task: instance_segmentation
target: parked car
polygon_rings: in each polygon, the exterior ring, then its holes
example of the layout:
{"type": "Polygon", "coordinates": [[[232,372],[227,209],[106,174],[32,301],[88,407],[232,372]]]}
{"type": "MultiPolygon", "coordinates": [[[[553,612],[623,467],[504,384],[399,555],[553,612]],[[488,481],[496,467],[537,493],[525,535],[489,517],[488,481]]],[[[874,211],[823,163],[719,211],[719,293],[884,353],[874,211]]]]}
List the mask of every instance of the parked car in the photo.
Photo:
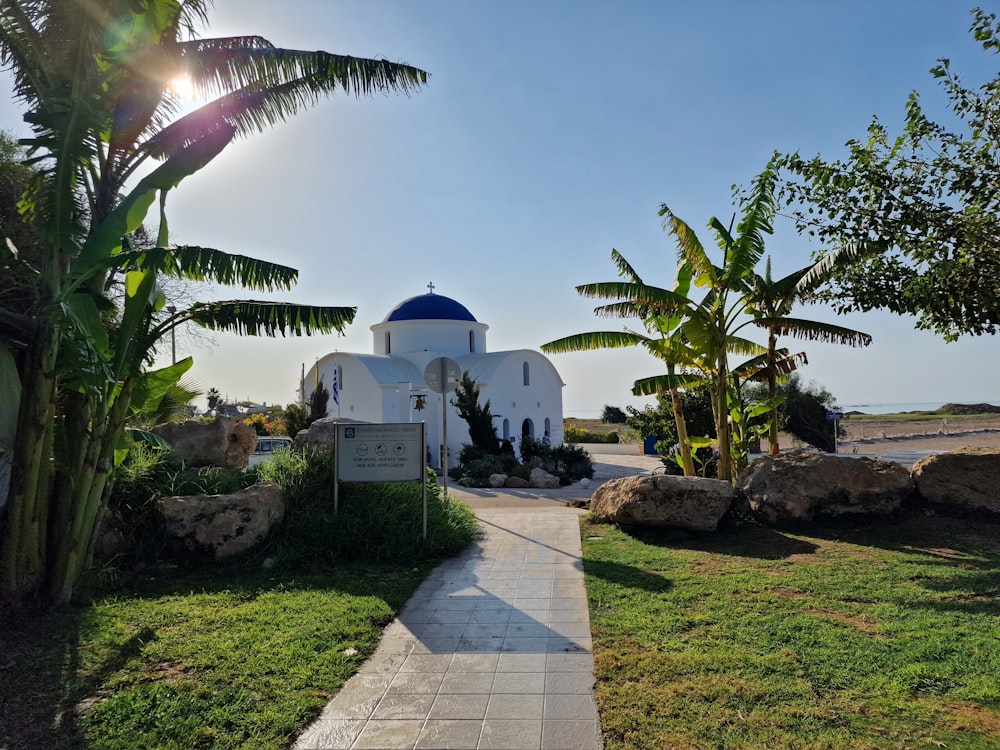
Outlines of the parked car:
{"type": "Polygon", "coordinates": [[[249,466],[254,466],[271,457],[275,450],[286,449],[290,449],[292,442],[292,438],[287,436],[259,436],[255,451],[250,455],[249,462],[249,466]]]}

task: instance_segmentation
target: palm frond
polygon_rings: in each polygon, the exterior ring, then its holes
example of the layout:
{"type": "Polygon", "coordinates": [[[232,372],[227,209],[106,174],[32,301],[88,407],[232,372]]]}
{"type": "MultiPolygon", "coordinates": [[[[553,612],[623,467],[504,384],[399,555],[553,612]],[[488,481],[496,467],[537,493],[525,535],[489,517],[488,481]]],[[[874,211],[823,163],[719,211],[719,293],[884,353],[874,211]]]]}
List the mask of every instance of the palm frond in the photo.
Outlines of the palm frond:
{"type": "Polygon", "coordinates": [[[808,320],[782,317],[758,318],[752,322],[759,327],[772,330],[778,336],[791,336],[798,339],[858,347],[864,347],[870,345],[873,337],[869,334],[841,326],[808,320]]]}
{"type": "Polygon", "coordinates": [[[776,210],[775,188],[777,176],[773,169],[766,169],[753,179],[749,197],[743,204],[743,213],[737,228],[737,236],[733,246],[733,252],[728,264],[732,266],[730,273],[735,278],[741,278],[753,271],[765,251],[765,235],[773,234],[773,220],[776,210]]]}
{"type": "Polygon", "coordinates": [[[678,250],[678,260],[682,263],[687,263],[693,272],[696,285],[700,287],[708,286],[715,287],[718,283],[718,274],[716,269],[709,258],[696,234],[688,224],[672,213],[665,204],[661,204],[659,213],[663,220],[663,229],[674,236],[678,250]]]}
{"type": "Polygon", "coordinates": [[[633,395],[657,395],[668,391],[672,388],[697,388],[712,381],[701,374],[693,373],[675,373],[674,375],[664,374],[636,380],[633,384],[632,391],[633,395]]]}
{"type": "Polygon", "coordinates": [[[257,336],[291,335],[300,336],[341,332],[355,318],[357,307],[325,307],[252,300],[229,300],[206,303],[196,303],[190,306],[183,317],[208,329],[257,336]]]}
{"type": "Polygon", "coordinates": [[[595,315],[602,318],[642,318],[643,307],[633,302],[619,302],[601,306],[594,308],[595,315]]]}
{"type": "Polygon", "coordinates": [[[646,337],[634,332],[623,331],[613,332],[603,331],[582,333],[562,338],[543,344],[540,348],[547,353],[558,353],[588,351],[607,348],[621,348],[638,345],[647,341],[646,337]]]}
{"type": "MultiPolygon", "coordinates": [[[[241,136],[265,130],[318,101],[339,91],[364,97],[376,92],[409,93],[427,83],[428,73],[409,65],[327,53],[322,51],[310,52],[270,48],[239,48],[225,51],[217,61],[210,51],[206,56],[214,61],[210,68],[196,75],[203,85],[224,92],[221,96],[153,134],[141,147],[143,152],[156,158],[161,158],[217,129],[221,123],[228,123],[241,136]]],[[[197,61],[191,60],[191,68],[197,68],[197,61]]]]}
{"type": "Polygon", "coordinates": [[[634,283],[643,284],[643,280],[631,265],[614,247],[611,252],[612,259],[618,269],[620,277],[626,277],[634,283]]]}
{"type": "Polygon", "coordinates": [[[298,271],[290,267],[250,257],[197,246],[181,246],[170,248],[153,248],[137,253],[141,259],[138,265],[143,268],[157,268],[167,275],[188,280],[226,285],[237,285],[259,291],[289,290],[297,283],[298,271]]]}
{"type": "Polygon", "coordinates": [[[827,281],[835,270],[871,256],[886,252],[889,248],[888,242],[871,240],[869,241],[850,241],[829,252],[814,263],[798,284],[796,290],[800,294],[808,294],[827,281]]]}
{"type": "Polygon", "coordinates": [[[688,298],[667,289],[630,282],[617,281],[613,282],[601,282],[576,286],[576,290],[581,296],[589,298],[612,299],[646,305],[659,309],[667,310],[679,307],[685,307],[691,302],[688,298]]]}

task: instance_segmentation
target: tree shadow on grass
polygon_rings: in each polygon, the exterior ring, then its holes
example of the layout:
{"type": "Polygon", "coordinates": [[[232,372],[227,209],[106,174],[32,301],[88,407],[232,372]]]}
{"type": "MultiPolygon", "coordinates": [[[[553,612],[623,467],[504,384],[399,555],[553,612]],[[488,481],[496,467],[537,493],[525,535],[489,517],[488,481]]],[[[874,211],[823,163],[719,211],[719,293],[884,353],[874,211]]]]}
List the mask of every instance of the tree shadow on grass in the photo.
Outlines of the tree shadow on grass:
{"type": "Polygon", "coordinates": [[[596,560],[588,560],[583,564],[586,575],[600,578],[606,582],[629,588],[641,589],[651,593],[665,593],[673,588],[673,581],[661,574],[645,570],[632,566],[612,562],[596,560]]]}
{"type": "Polygon", "coordinates": [[[810,542],[792,537],[774,529],[762,526],[746,526],[741,528],[729,528],[710,533],[703,533],[668,530],[642,529],[630,529],[626,532],[638,540],[651,545],[694,550],[736,557],[747,557],[765,560],[780,560],[796,555],[813,554],[819,547],[810,542]]]}
{"type": "Polygon", "coordinates": [[[21,750],[72,750],[89,746],[77,721],[81,703],[94,697],[102,684],[130,660],[141,654],[146,644],[155,639],[155,633],[147,627],[109,648],[104,659],[99,665],[87,665],[85,675],[80,660],[80,633],[84,623],[80,609],[66,609],[56,611],[40,610],[22,611],[6,619],[0,640],[0,747],[21,750]]]}

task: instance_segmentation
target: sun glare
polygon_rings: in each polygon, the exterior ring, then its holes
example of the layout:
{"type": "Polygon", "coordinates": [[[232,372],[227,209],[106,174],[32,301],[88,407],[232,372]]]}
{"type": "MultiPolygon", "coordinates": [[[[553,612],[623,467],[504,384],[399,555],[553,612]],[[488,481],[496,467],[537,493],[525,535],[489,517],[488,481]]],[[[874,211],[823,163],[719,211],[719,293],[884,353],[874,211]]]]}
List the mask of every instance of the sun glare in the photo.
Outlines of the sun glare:
{"type": "Polygon", "coordinates": [[[192,100],[195,95],[194,85],[192,79],[186,75],[179,75],[171,80],[169,86],[174,95],[182,99],[188,100],[192,100]]]}

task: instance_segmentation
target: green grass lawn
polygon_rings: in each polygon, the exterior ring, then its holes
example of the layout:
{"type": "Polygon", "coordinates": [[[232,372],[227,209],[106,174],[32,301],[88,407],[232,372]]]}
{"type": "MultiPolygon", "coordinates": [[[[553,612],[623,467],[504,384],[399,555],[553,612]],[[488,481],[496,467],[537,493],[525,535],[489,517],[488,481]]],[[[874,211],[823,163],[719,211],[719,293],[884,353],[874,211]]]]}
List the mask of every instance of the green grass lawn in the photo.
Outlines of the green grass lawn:
{"type": "Polygon", "coordinates": [[[196,748],[287,748],[298,733],[374,649],[384,627],[428,572],[394,566],[344,566],[332,572],[286,576],[269,571],[232,568],[144,580],[134,591],[94,599],[76,609],[18,617],[4,622],[0,632],[0,748],[22,750],[196,748]]]}
{"type": "Polygon", "coordinates": [[[1000,525],[922,516],[855,529],[842,526],[781,532],[753,526],[711,535],[630,535],[610,526],[584,523],[584,554],[594,639],[598,701],[607,750],[642,748],[836,749],[855,748],[1000,748],[1000,525]]]}

